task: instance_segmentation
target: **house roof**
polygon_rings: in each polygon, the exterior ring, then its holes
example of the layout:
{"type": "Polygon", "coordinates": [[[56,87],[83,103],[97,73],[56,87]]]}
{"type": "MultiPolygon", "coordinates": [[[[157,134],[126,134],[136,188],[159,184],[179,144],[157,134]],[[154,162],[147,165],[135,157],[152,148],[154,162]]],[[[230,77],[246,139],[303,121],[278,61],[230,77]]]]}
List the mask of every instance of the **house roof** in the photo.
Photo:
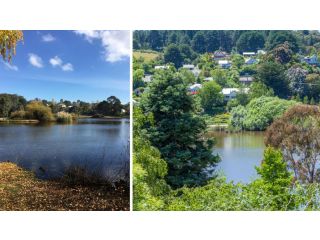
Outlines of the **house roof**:
{"type": "Polygon", "coordinates": [[[227,60],[220,60],[219,59],[218,64],[222,65],[223,64],[230,64],[231,62],[227,60]]]}
{"type": "Polygon", "coordinates": [[[202,84],[196,83],[190,86],[189,87],[188,89],[191,90],[198,89],[202,88],[202,84]]]}
{"type": "Polygon", "coordinates": [[[187,64],[183,65],[183,68],[195,68],[195,66],[191,64],[187,64]]]}
{"type": "Polygon", "coordinates": [[[253,81],[253,77],[251,76],[240,76],[239,79],[240,82],[252,82],[253,81]]]}
{"type": "MultiPolygon", "coordinates": [[[[234,92],[238,92],[242,89],[238,88],[223,88],[222,91],[223,95],[229,95],[234,92]]],[[[249,88],[243,88],[243,90],[246,94],[249,90],[249,88]]]]}

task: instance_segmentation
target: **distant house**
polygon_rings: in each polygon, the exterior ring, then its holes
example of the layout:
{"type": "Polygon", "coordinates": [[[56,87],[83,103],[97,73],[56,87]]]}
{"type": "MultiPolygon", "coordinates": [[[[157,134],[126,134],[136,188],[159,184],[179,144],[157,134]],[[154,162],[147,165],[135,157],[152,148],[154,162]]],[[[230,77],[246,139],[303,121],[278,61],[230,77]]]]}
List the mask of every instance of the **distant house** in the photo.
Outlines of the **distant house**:
{"type": "Polygon", "coordinates": [[[152,81],[152,75],[151,74],[147,74],[142,78],[143,82],[148,83],[152,81]]]}
{"type": "Polygon", "coordinates": [[[253,81],[253,77],[248,75],[244,75],[246,76],[240,76],[239,81],[240,83],[247,86],[251,85],[251,84],[253,81]]]}
{"type": "Polygon", "coordinates": [[[243,56],[246,57],[250,57],[248,58],[256,56],[256,53],[254,52],[243,52],[243,56]]]}
{"type": "Polygon", "coordinates": [[[258,60],[254,58],[249,58],[245,60],[245,64],[248,65],[252,65],[258,62],[258,60]]]}
{"type": "Polygon", "coordinates": [[[192,95],[197,94],[202,87],[202,84],[196,83],[188,87],[188,92],[192,94],[192,95]]]}
{"type": "Polygon", "coordinates": [[[310,57],[305,57],[301,60],[303,61],[310,65],[317,65],[319,64],[318,59],[316,55],[314,55],[310,57]]]}
{"type": "Polygon", "coordinates": [[[231,62],[228,60],[219,60],[218,62],[219,66],[225,69],[232,67],[231,66],[231,62]]]}
{"type": "Polygon", "coordinates": [[[191,71],[195,69],[195,66],[191,64],[184,64],[182,67],[182,68],[187,69],[191,71]]]}
{"type": "MultiPolygon", "coordinates": [[[[237,88],[223,88],[222,91],[222,93],[224,97],[224,101],[228,101],[232,99],[236,98],[237,94],[241,91],[241,89],[237,88]]],[[[248,92],[249,88],[244,88],[243,90],[246,94],[248,92]]]]}
{"type": "Polygon", "coordinates": [[[167,65],[158,65],[154,67],[156,70],[163,69],[167,69],[170,67],[167,65]]]}
{"type": "Polygon", "coordinates": [[[262,50],[258,50],[257,53],[259,55],[265,55],[266,53],[266,51],[262,50]]]}
{"type": "Polygon", "coordinates": [[[213,81],[213,77],[207,77],[203,79],[205,80],[203,81],[213,81]]]}
{"type": "Polygon", "coordinates": [[[58,106],[63,109],[67,107],[64,103],[59,103],[58,106]]]}
{"type": "Polygon", "coordinates": [[[227,53],[223,51],[219,50],[215,51],[213,54],[213,58],[216,60],[223,59],[227,57],[227,53]]]}
{"type": "Polygon", "coordinates": [[[197,66],[190,64],[186,64],[181,67],[184,69],[186,69],[191,71],[195,77],[198,77],[201,71],[197,66]]]}

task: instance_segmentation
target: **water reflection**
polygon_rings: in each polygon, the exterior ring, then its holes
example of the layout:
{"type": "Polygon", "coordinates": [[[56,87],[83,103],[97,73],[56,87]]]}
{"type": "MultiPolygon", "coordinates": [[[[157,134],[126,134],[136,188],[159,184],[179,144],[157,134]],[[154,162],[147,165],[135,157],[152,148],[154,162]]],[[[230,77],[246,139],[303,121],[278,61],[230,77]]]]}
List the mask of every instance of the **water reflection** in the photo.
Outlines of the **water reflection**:
{"type": "Polygon", "coordinates": [[[245,183],[249,182],[257,177],[256,172],[254,167],[260,165],[263,155],[263,151],[265,147],[264,142],[264,132],[246,132],[234,133],[216,132],[212,132],[208,135],[215,137],[216,141],[216,144],[213,150],[213,153],[217,153],[221,156],[221,161],[218,166],[217,170],[222,172],[226,176],[228,181],[241,182],[245,183]]]}
{"type": "Polygon", "coordinates": [[[39,177],[46,178],[60,176],[64,170],[72,165],[79,165],[84,166],[91,170],[101,170],[107,174],[111,172],[116,172],[125,165],[129,163],[129,123],[128,119],[81,119],[73,124],[0,124],[0,161],[13,161],[28,169],[33,170],[39,177]]]}

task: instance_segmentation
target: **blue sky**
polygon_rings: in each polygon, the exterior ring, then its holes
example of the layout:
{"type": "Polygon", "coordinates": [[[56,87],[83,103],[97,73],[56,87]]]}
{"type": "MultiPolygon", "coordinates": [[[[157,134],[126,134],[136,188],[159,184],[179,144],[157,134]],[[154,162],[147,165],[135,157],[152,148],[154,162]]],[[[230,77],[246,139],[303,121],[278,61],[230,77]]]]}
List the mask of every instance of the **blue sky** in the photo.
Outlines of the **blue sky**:
{"type": "Polygon", "coordinates": [[[24,35],[24,42],[18,44],[16,54],[13,58],[10,64],[0,60],[0,93],[12,93],[24,96],[28,101],[37,97],[49,100],[53,99],[57,100],[64,99],[73,101],[80,100],[91,102],[99,101],[103,100],[112,95],[116,96],[124,103],[129,102],[130,57],[130,38],[129,31],[23,31],[24,35]]]}

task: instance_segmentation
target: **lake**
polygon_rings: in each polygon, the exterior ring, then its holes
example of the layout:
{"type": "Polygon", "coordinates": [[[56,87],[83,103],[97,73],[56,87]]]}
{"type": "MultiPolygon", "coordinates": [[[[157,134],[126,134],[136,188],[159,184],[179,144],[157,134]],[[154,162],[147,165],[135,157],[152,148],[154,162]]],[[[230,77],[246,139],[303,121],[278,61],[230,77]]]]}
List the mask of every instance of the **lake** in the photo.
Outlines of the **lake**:
{"type": "Polygon", "coordinates": [[[221,172],[225,175],[228,181],[240,182],[247,183],[256,178],[257,176],[255,166],[259,166],[263,157],[263,152],[265,147],[264,142],[264,132],[249,132],[229,133],[214,131],[216,132],[210,132],[210,136],[214,136],[216,139],[216,144],[213,150],[213,153],[217,153],[221,156],[221,161],[218,165],[216,169],[221,172]]]}
{"type": "Polygon", "coordinates": [[[59,177],[71,166],[79,166],[84,167],[90,171],[101,171],[105,176],[125,174],[121,170],[127,168],[129,172],[129,151],[130,125],[128,119],[80,119],[72,124],[59,124],[55,123],[43,124],[0,124],[0,161],[10,161],[16,163],[24,168],[34,171],[39,178],[46,178],[59,177]]]}

